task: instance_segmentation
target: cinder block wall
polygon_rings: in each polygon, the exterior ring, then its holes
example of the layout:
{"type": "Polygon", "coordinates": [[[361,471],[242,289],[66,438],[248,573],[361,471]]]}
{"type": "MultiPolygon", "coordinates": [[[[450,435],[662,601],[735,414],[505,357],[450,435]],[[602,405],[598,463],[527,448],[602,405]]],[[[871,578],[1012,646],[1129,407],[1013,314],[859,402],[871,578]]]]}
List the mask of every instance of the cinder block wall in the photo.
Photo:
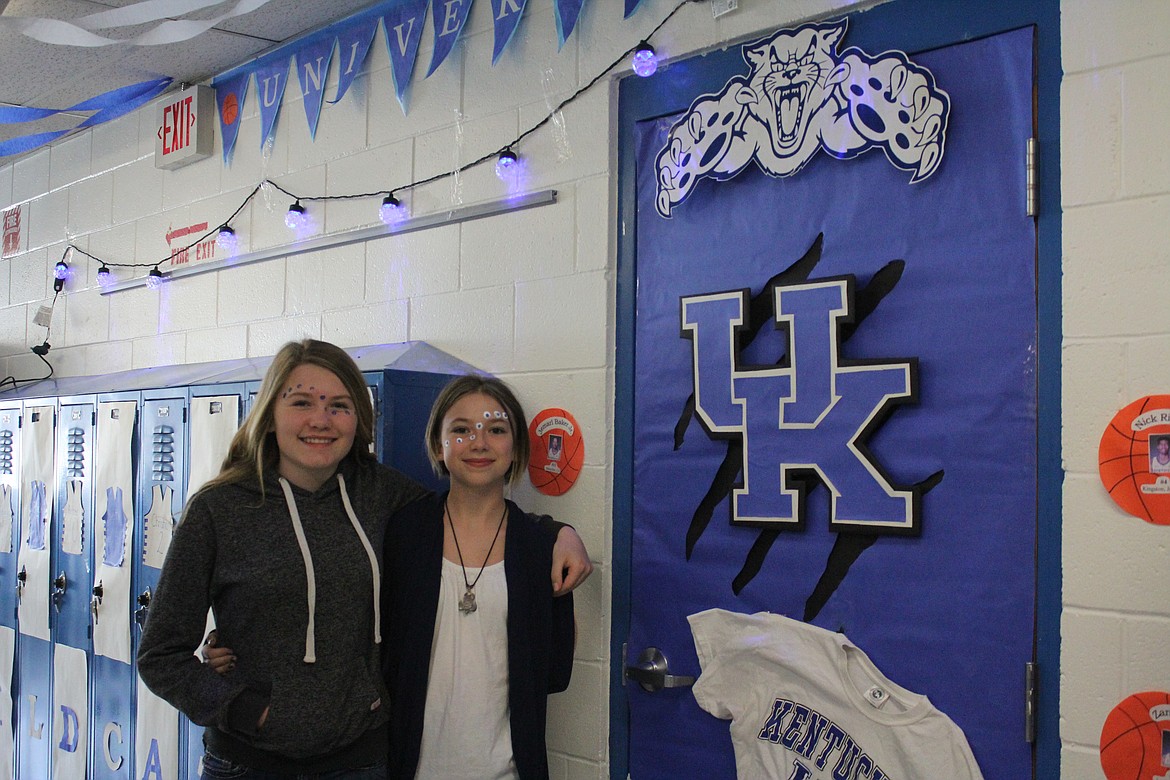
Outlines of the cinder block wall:
{"type": "MultiPolygon", "coordinates": [[[[520,502],[576,524],[600,567],[578,596],[579,641],[573,687],[552,702],[553,778],[608,778],[608,699],[615,232],[613,92],[604,82],[524,143],[526,189],[556,188],[559,202],[537,210],[185,278],[156,291],[140,288],[99,296],[95,264],[79,257],[65,294],[57,300],[49,339],[58,376],[273,353],[287,339],[310,335],[347,345],[420,339],[514,382],[530,412],[553,404],[570,409],[585,429],[587,464],[577,488],[558,500],[522,491],[520,502]]],[[[1160,0],[1062,2],[1063,83],[1061,143],[1064,221],[1063,461],[1065,469],[1061,699],[1062,777],[1103,778],[1095,748],[1108,709],[1132,691],[1170,688],[1166,648],[1170,646],[1170,531],[1127,517],[1112,504],[1096,478],[1096,442],[1114,412],[1140,395],[1170,391],[1170,319],[1165,316],[1170,260],[1170,159],[1165,128],[1170,117],[1170,6],[1160,0]]],[[[0,372],[39,377],[44,367],[28,350],[46,337],[32,317],[52,297],[52,268],[68,240],[111,262],[153,262],[167,255],[167,229],[224,220],[263,177],[302,195],[369,192],[449,170],[513,139],[641,38],[674,6],[665,0],[646,0],[634,18],[624,23],[619,0],[593,0],[573,38],[558,53],[551,7],[531,4],[517,40],[492,69],[489,3],[478,3],[459,47],[429,80],[417,73],[405,118],[394,99],[382,33],[371,49],[366,74],[342,102],[325,108],[315,143],[309,139],[295,82],[288,88],[274,146],[261,152],[255,90],[250,95],[231,168],[219,156],[169,174],[153,168],[154,111],[141,111],[0,167],[0,207],[22,203],[26,242],[22,254],[0,263],[0,372]]],[[[711,48],[753,33],[866,5],[825,0],[744,0],[739,10],[715,22],[706,3],[686,7],[654,42],[668,57],[711,48]]],[[[487,166],[409,194],[415,215],[504,196],[504,189],[487,166]]],[[[242,252],[285,244],[286,196],[258,197],[237,219],[242,252]]],[[[319,234],[377,223],[377,200],[308,204],[319,234]]],[[[430,32],[425,32],[418,62],[429,63],[430,32]]]]}
{"type": "Polygon", "coordinates": [[[1144,395],[1170,393],[1170,319],[1166,316],[1170,254],[1170,156],[1165,128],[1170,116],[1170,39],[1170,5],[1155,0],[1108,3],[1062,2],[1063,87],[1062,91],[1063,311],[1063,354],[1062,449],[1064,466],[1062,664],[1061,687],[1062,777],[1103,778],[1097,753],[1102,722],[1119,700],[1136,691],[1170,691],[1170,532],[1125,514],[1108,497],[1097,474],[1097,448],[1103,432],[1116,411],[1144,395]]]}

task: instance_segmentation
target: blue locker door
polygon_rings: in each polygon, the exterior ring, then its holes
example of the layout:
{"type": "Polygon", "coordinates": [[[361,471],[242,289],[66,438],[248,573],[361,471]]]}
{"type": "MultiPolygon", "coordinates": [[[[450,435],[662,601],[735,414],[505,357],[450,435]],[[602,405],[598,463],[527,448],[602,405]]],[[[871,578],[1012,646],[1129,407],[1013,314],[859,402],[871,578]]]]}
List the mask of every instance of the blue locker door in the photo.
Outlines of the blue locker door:
{"type": "MultiPolygon", "coordinates": [[[[91,674],[91,777],[97,780],[129,780],[133,769],[133,728],[135,676],[130,660],[130,653],[122,644],[129,645],[133,606],[129,567],[132,557],[134,508],[120,510],[111,500],[117,489],[108,484],[116,477],[124,482],[127,468],[132,481],[137,468],[139,438],[132,429],[126,439],[126,424],[136,425],[140,393],[107,393],[98,398],[95,461],[95,506],[93,542],[94,576],[90,582],[91,624],[94,640],[91,674]],[[117,527],[112,520],[119,511],[130,521],[123,546],[112,543],[117,527]]],[[[133,505],[134,489],[131,483],[128,495],[133,505]]]]}
{"type": "Polygon", "coordinates": [[[56,432],[57,484],[52,543],[54,564],[50,596],[50,616],[53,641],[53,689],[51,750],[54,775],[59,778],[83,777],[87,770],[89,715],[88,671],[91,644],[89,633],[89,585],[92,581],[93,485],[93,458],[96,398],[90,397],[59,398],[59,414],[56,432]]]}
{"type": "Polygon", "coordinates": [[[51,561],[52,508],[55,491],[55,399],[26,401],[21,416],[21,478],[23,483],[17,561],[18,596],[17,675],[17,776],[23,778],[49,778],[50,772],[52,647],[49,626],[49,590],[51,561]]]}
{"type": "MultiPolygon", "coordinates": [[[[133,563],[135,574],[135,619],[133,629],[135,654],[149,611],[149,606],[185,495],[185,460],[187,449],[187,399],[186,390],[145,392],[139,429],[141,457],[139,469],[135,543],[133,563]]],[[[180,760],[180,716],[174,708],[151,693],[137,680],[134,780],[176,780],[186,776],[186,762],[180,760]]]]}
{"type": "Polygon", "coordinates": [[[15,704],[17,695],[15,671],[17,583],[17,557],[19,528],[20,484],[20,422],[21,405],[17,402],[0,406],[0,762],[9,769],[15,765],[15,704]]]}

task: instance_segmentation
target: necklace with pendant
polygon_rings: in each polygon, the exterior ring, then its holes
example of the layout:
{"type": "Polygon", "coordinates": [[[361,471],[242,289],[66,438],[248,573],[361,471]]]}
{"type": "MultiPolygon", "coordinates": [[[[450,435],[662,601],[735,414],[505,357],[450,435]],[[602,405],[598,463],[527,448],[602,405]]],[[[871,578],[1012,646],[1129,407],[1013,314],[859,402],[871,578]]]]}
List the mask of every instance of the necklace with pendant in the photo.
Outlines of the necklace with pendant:
{"type": "Polygon", "coordinates": [[[507,514],[507,504],[505,503],[494,537],[479,572],[474,580],[469,581],[454,526],[452,514],[450,512],[445,498],[444,505],[445,516],[450,526],[461,568],[465,585],[465,593],[460,599],[458,608],[461,613],[468,614],[476,611],[477,607],[474,588],[483,573],[499,535],[505,518],[507,514]]]}

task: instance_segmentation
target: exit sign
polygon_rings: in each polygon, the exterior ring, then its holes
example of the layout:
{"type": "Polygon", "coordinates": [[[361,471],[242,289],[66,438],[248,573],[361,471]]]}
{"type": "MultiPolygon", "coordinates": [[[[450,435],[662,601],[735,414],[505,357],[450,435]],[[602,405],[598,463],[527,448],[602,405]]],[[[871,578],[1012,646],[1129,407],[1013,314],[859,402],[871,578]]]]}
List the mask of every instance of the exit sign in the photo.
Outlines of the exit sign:
{"type": "Polygon", "coordinates": [[[213,150],[215,114],[215,100],[212,88],[205,86],[194,86],[166,96],[156,106],[156,125],[155,166],[161,169],[174,169],[209,157],[213,150]]]}

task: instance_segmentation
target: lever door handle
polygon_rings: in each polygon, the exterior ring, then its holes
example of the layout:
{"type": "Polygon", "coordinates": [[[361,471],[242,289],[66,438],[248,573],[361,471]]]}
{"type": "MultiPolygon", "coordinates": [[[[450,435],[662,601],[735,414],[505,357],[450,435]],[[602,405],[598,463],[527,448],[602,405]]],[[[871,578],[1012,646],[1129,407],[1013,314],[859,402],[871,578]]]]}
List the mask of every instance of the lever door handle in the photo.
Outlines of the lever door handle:
{"type": "Polygon", "coordinates": [[[668,660],[657,647],[648,647],[640,654],[637,665],[626,666],[624,670],[624,677],[638,683],[646,692],[655,692],[664,688],[690,687],[695,681],[695,677],[687,675],[678,675],[670,673],[668,660]]]}

